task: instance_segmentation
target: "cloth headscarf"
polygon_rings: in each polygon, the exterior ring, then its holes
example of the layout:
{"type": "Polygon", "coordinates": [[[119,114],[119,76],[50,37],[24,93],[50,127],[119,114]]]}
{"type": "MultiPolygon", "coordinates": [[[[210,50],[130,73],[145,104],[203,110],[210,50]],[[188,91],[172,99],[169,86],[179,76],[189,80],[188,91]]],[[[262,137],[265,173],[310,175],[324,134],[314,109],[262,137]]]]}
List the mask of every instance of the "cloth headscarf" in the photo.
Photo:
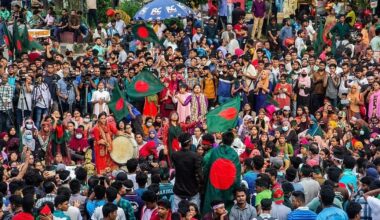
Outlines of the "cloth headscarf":
{"type": "Polygon", "coordinates": [[[318,124],[318,122],[316,118],[312,115],[311,116],[311,120],[313,123],[308,130],[306,134],[307,134],[314,137],[314,136],[318,135],[319,136],[323,136],[323,134],[318,124]]]}
{"type": "Polygon", "coordinates": [[[147,142],[152,141],[154,142],[156,147],[159,145],[159,140],[157,136],[157,133],[155,129],[150,129],[149,132],[149,134],[146,140],[147,142]],[[152,137],[151,139],[150,134],[152,134],[153,132],[154,136],[153,139],[152,137]]]}
{"type": "Polygon", "coordinates": [[[21,128],[21,130],[25,130],[26,129],[26,125],[27,123],[31,123],[32,125],[32,129],[31,129],[33,132],[37,130],[38,130],[36,126],[35,125],[34,121],[30,118],[29,118],[25,120],[24,120],[23,124],[21,128]]]}
{"type": "Polygon", "coordinates": [[[75,134],[72,136],[70,141],[69,142],[69,147],[73,150],[77,152],[80,152],[87,147],[89,146],[88,141],[85,137],[84,133],[82,129],[79,128],[75,130],[75,134]],[[77,139],[76,136],[76,134],[82,134],[82,138],[81,139],[77,139]]]}
{"type": "Polygon", "coordinates": [[[25,138],[29,135],[32,135],[33,137],[33,134],[31,130],[25,130],[22,136],[22,145],[24,145],[31,149],[31,151],[34,151],[35,149],[35,142],[34,138],[30,139],[25,138]]]}

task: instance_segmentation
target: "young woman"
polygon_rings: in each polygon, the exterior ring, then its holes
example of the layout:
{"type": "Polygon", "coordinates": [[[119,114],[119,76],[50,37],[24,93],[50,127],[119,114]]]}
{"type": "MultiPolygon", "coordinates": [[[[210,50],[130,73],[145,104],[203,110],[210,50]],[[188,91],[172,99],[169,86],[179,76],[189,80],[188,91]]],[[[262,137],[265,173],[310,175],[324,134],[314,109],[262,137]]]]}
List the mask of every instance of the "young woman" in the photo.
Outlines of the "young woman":
{"type": "Polygon", "coordinates": [[[375,118],[380,119],[380,84],[378,81],[374,81],[372,85],[373,88],[371,92],[369,93],[368,98],[368,104],[369,102],[368,111],[368,117],[371,123],[371,119],[375,118]]]}
{"type": "Polygon", "coordinates": [[[189,124],[184,123],[180,123],[178,122],[179,118],[178,113],[173,111],[170,115],[169,118],[169,124],[165,125],[163,132],[163,134],[164,154],[168,156],[169,163],[173,151],[177,151],[181,149],[179,143],[178,138],[183,132],[183,130],[186,130],[195,126],[198,122],[198,120],[196,120],[189,124]]]}
{"type": "Polygon", "coordinates": [[[73,160],[77,162],[79,165],[84,159],[84,155],[87,149],[89,148],[89,144],[87,138],[85,137],[84,132],[82,129],[79,128],[75,130],[75,134],[71,137],[71,139],[68,144],[68,146],[73,152],[72,157],[73,155],[73,160]],[[80,157],[75,157],[78,155],[80,157]]]}
{"type": "Polygon", "coordinates": [[[282,109],[283,107],[288,106],[292,106],[290,105],[292,94],[292,86],[288,83],[286,81],[286,75],[284,74],[283,73],[280,77],[280,83],[277,83],[274,89],[274,93],[273,91],[274,96],[274,100],[277,101],[277,102],[279,106],[278,107],[282,109]]]}
{"type": "Polygon", "coordinates": [[[360,105],[364,104],[363,103],[360,93],[360,88],[358,84],[353,84],[351,87],[349,94],[347,96],[349,103],[348,119],[349,118],[353,117],[360,118],[361,118],[360,113],[360,105]]]}
{"type": "Polygon", "coordinates": [[[106,90],[105,90],[103,82],[99,82],[98,86],[98,90],[94,91],[93,95],[92,93],[92,98],[91,102],[93,103],[93,114],[97,115],[97,117],[100,113],[105,112],[108,114],[109,114],[108,102],[110,102],[110,95],[108,91],[106,90]]]}
{"type": "Polygon", "coordinates": [[[187,92],[187,85],[185,84],[180,84],[180,86],[179,93],[178,93],[173,97],[173,101],[174,103],[178,103],[177,106],[177,111],[179,115],[179,121],[180,123],[185,122],[186,118],[191,114],[190,104],[186,106],[179,102],[178,99],[185,100],[190,96],[191,96],[191,93],[187,92]]]}
{"type": "Polygon", "coordinates": [[[255,95],[256,93],[255,111],[258,112],[259,110],[259,109],[267,107],[266,106],[266,102],[267,96],[270,90],[269,89],[269,75],[267,70],[263,70],[260,75],[259,79],[254,90],[255,95]]]}
{"type": "Polygon", "coordinates": [[[163,117],[168,117],[171,111],[175,109],[175,107],[173,103],[172,98],[173,95],[170,90],[169,87],[170,80],[166,78],[164,81],[164,89],[160,92],[159,96],[160,100],[160,115],[163,117]]]}
{"type": "Polygon", "coordinates": [[[187,97],[185,101],[179,98],[178,100],[182,105],[186,106],[191,103],[191,111],[190,120],[193,122],[197,121],[201,118],[205,116],[207,112],[207,107],[208,101],[204,94],[202,93],[201,92],[201,86],[197,83],[193,88],[193,93],[192,95],[187,97]]]}
{"type": "Polygon", "coordinates": [[[111,159],[109,153],[112,149],[112,143],[113,135],[116,135],[118,132],[116,128],[107,123],[107,114],[103,112],[99,114],[98,121],[96,125],[93,130],[94,139],[95,143],[94,142],[94,147],[96,166],[96,170],[99,175],[105,173],[107,168],[112,168],[116,167],[116,166],[111,159]]]}

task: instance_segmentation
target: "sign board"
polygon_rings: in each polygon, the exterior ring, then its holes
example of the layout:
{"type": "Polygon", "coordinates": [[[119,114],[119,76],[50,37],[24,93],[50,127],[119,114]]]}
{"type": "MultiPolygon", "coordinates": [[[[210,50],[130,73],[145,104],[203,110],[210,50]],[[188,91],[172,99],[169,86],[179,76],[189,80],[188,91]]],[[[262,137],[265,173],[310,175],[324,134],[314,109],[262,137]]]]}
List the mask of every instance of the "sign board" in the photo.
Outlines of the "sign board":
{"type": "Polygon", "coordinates": [[[50,30],[40,29],[29,29],[28,32],[31,37],[36,38],[50,37],[50,30]]]}
{"type": "Polygon", "coordinates": [[[373,9],[377,8],[378,4],[378,1],[376,0],[371,0],[370,3],[370,7],[373,9]]]}

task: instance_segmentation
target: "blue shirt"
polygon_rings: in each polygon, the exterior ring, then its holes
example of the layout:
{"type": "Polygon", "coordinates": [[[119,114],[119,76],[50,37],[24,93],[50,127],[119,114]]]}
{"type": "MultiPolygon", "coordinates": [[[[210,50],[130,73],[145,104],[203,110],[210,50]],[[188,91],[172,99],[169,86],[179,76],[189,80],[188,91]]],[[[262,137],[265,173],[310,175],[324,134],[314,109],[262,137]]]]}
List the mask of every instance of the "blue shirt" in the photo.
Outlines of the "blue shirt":
{"type": "Polygon", "coordinates": [[[332,206],[333,207],[324,208],[318,215],[316,219],[319,220],[348,220],[348,217],[345,211],[336,207],[332,206]]]}
{"type": "Polygon", "coordinates": [[[345,184],[349,190],[348,184],[349,185],[350,183],[354,188],[354,192],[357,192],[358,188],[357,182],[357,178],[354,172],[350,169],[344,169],[342,177],[341,176],[340,182],[345,184]]]}
{"type": "Polygon", "coordinates": [[[306,207],[300,207],[295,210],[289,213],[287,219],[290,220],[315,220],[317,218],[317,214],[315,212],[311,211],[306,207]]]}
{"type": "Polygon", "coordinates": [[[290,26],[285,26],[281,28],[279,38],[283,41],[288,38],[294,37],[293,36],[292,27],[290,26]]]}
{"type": "Polygon", "coordinates": [[[93,215],[96,208],[104,205],[105,203],[106,205],[106,201],[104,200],[87,200],[86,209],[90,217],[91,216],[93,215]]]}

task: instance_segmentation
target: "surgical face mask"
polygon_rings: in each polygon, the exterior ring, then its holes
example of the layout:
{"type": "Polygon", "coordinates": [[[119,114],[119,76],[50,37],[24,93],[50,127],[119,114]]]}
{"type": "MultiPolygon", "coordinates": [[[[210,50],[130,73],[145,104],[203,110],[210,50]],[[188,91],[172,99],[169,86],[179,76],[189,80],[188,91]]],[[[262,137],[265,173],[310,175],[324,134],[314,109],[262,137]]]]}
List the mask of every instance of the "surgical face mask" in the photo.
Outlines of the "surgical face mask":
{"type": "Polygon", "coordinates": [[[28,134],[27,136],[26,134],[26,139],[28,140],[32,140],[33,139],[33,135],[32,134],[28,134]]]}
{"type": "Polygon", "coordinates": [[[91,122],[90,121],[90,119],[88,118],[84,118],[84,122],[87,123],[91,122]]]}
{"type": "Polygon", "coordinates": [[[26,124],[26,129],[30,130],[34,127],[33,126],[32,124],[26,124]]]}
{"type": "Polygon", "coordinates": [[[282,130],[286,132],[287,130],[288,132],[289,127],[287,126],[283,127],[282,126],[282,130]]]}
{"type": "Polygon", "coordinates": [[[153,123],[149,122],[145,124],[149,127],[153,125],[151,124],[153,123]]]}
{"type": "Polygon", "coordinates": [[[81,134],[76,134],[75,138],[76,137],[78,139],[82,139],[83,135],[81,134]]]}
{"type": "Polygon", "coordinates": [[[364,131],[362,130],[360,130],[360,135],[364,135],[364,131]]]}

